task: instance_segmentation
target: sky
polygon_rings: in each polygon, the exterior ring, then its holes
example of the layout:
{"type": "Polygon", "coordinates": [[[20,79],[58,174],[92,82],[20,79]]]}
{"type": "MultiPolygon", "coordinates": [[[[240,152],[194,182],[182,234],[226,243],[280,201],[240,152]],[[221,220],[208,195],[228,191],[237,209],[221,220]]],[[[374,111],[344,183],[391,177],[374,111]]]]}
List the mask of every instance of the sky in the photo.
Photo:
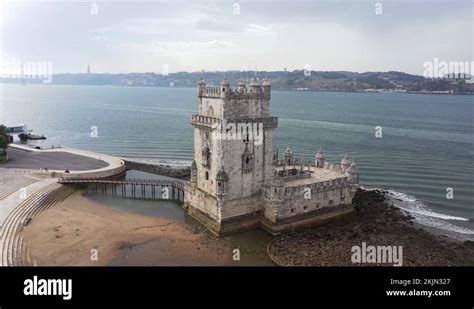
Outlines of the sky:
{"type": "Polygon", "coordinates": [[[0,46],[2,70],[21,61],[38,61],[52,63],[54,73],[85,73],[89,64],[93,73],[162,72],[164,68],[170,72],[186,71],[261,70],[273,71],[309,69],[319,71],[388,71],[393,70],[422,75],[424,63],[436,58],[447,61],[473,61],[473,23],[474,9],[473,0],[394,0],[390,1],[334,0],[300,0],[208,1],[112,0],[92,1],[74,0],[66,1],[0,0],[0,46]]]}

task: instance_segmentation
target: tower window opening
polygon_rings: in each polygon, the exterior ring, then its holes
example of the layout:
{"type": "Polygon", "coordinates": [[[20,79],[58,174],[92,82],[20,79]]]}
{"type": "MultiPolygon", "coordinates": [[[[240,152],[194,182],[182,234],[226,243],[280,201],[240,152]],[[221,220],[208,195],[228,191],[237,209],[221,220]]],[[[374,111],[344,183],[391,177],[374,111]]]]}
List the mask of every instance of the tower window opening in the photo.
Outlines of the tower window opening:
{"type": "Polygon", "coordinates": [[[206,170],[205,175],[205,180],[209,180],[209,174],[206,170]]]}

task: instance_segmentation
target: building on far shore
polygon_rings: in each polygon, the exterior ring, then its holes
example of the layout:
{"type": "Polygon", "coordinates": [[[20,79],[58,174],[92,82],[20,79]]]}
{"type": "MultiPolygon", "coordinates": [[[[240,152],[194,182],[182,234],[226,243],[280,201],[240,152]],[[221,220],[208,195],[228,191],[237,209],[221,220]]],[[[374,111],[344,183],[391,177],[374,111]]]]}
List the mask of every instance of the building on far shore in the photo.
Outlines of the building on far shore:
{"type": "Polygon", "coordinates": [[[13,142],[19,140],[19,135],[21,134],[25,134],[29,132],[31,132],[31,130],[28,130],[26,124],[19,124],[21,125],[7,126],[6,128],[6,132],[10,139],[10,142],[13,142]]]}
{"type": "Polygon", "coordinates": [[[289,146],[280,159],[274,141],[274,131],[278,125],[278,118],[270,115],[271,86],[269,80],[265,79],[261,82],[253,77],[248,85],[241,79],[236,87],[231,87],[229,82],[225,77],[217,87],[208,87],[202,79],[198,83],[199,113],[192,116],[191,124],[194,128],[194,144],[195,154],[191,169],[191,179],[186,188],[184,206],[188,213],[210,229],[216,234],[221,235],[258,227],[275,234],[291,229],[313,224],[345,214],[353,210],[352,201],[358,182],[358,172],[355,160],[346,155],[339,164],[331,164],[326,161],[324,152],[321,148],[315,155],[314,161],[297,160],[289,146]]]}

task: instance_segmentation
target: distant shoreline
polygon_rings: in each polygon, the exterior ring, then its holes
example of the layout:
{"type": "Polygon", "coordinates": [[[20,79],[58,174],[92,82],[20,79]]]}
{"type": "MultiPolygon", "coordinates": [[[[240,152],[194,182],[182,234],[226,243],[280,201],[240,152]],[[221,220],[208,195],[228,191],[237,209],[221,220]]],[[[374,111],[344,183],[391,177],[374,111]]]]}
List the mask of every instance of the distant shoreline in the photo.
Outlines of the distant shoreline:
{"type": "Polygon", "coordinates": [[[157,87],[195,87],[197,82],[203,79],[207,85],[219,85],[223,78],[227,78],[231,84],[235,84],[242,79],[249,79],[254,78],[261,79],[265,78],[270,80],[272,89],[276,90],[301,91],[374,92],[384,91],[399,92],[431,93],[436,92],[474,94],[474,83],[469,83],[468,76],[464,75],[439,77],[432,78],[397,71],[377,72],[324,71],[304,70],[281,71],[231,71],[170,72],[121,73],[117,74],[105,73],[70,73],[36,72],[32,75],[0,75],[0,83],[42,83],[78,85],[111,85],[157,87]]]}
{"type": "MultiPolygon", "coordinates": [[[[293,89],[275,88],[274,91],[280,91],[303,92],[322,92],[345,93],[356,93],[379,94],[410,94],[433,95],[441,95],[445,96],[452,95],[457,96],[468,95],[466,96],[474,95],[474,92],[464,93],[441,93],[421,91],[378,91],[358,90],[339,90],[317,89],[311,89],[303,90],[293,89]]],[[[41,86],[60,86],[99,87],[141,88],[165,88],[174,89],[172,88],[181,89],[194,89],[194,87],[188,86],[157,86],[135,85],[125,85],[103,84],[58,84],[28,83],[24,84],[18,83],[8,83],[0,82],[0,85],[15,85],[26,86],[30,85],[41,86]]]]}

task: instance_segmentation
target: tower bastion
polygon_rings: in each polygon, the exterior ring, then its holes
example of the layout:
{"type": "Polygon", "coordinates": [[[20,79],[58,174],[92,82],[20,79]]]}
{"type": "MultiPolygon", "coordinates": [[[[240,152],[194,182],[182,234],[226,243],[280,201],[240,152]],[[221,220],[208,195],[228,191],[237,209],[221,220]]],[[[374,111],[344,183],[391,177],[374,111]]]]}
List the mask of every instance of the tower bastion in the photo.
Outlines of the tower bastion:
{"type": "Polygon", "coordinates": [[[358,174],[355,160],[347,156],[337,165],[326,162],[324,153],[321,148],[312,162],[294,159],[293,151],[288,147],[285,152],[283,158],[279,158],[274,139],[274,132],[278,127],[278,118],[270,115],[271,85],[269,80],[260,80],[253,78],[247,83],[241,79],[236,87],[231,87],[229,82],[225,77],[218,86],[207,86],[203,79],[197,83],[199,113],[191,117],[191,123],[194,129],[194,160],[191,167],[191,178],[186,187],[184,206],[188,213],[206,226],[218,236],[257,227],[262,228],[275,235],[286,230],[317,223],[352,211],[352,200],[358,181],[358,174]]]}

